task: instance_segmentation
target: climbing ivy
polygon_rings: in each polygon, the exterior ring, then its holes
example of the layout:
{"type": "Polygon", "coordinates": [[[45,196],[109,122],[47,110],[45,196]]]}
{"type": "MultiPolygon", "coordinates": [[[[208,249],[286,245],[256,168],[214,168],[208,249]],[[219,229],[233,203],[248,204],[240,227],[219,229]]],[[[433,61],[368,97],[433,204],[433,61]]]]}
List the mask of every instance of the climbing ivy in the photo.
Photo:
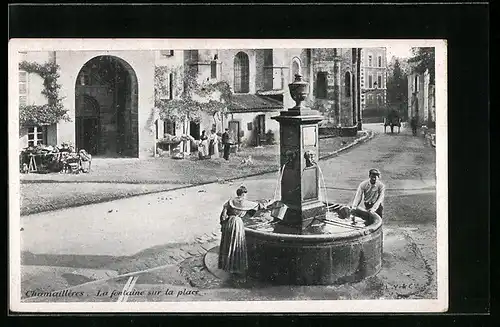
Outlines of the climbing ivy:
{"type": "Polygon", "coordinates": [[[175,70],[164,66],[155,67],[154,85],[155,89],[155,106],[159,111],[160,118],[164,120],[168,119],[179,120],[186,118],[190,120],[198,120],[203,112],[213,116],[216,112],[225,112],[231,102],[232,92],[228,83],[224,81],[220,81],[215,83],[198,83],[192,74],[183,74],[183,83],[175,83],[175,93],[181,95],[173,99],[169,99],[169,93],[167,79],[167,74],[172,73],[175,79],[179,77],[181,73],[179,69],[175,70]]]}
{"type": "Polygon", "coordinates": [[[37,126],[54,124],[62,120],[70,121],[70,120],[66,110],[62,103],[63,99],[59,97],[59,92],[61,85],[56,82],[59,77],[59,67],[56,63],[50,62],[43,64],[33,62],[23,61],[19,64],[19,69],[25,71],[29,74],[32,73],[38,74],[43,80],[44,89],[40,92],[48,99],[48,103],[43,105],[23,105],[19,107],[19,113],[20,125],[27,126],[37,126]]]}

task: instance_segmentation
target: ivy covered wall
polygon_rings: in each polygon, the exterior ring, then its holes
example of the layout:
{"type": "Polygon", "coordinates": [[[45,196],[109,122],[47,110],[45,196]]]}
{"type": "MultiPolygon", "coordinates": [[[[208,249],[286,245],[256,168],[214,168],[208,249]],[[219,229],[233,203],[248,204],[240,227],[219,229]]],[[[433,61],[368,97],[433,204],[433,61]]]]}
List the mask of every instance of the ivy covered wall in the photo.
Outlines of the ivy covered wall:
{"type": "Polygon", "coordinates": [[[41,77],[43,85],[41,93],[47,100],[47,102],[43,104],[28,103],[19,107],[19,123],[23,126],[38,126],[49,125],[57,123],[61,120],[70,120],[67,114],[67,110],[62,103],[62,99],[59,94],[61,86],[58,82],[59,75],[59,66],[54,62],[47,62],[43,64],[27,61],[22,61],[19,65],[19,70],[24,71],[29,74],[35,74],[41,77]]]}

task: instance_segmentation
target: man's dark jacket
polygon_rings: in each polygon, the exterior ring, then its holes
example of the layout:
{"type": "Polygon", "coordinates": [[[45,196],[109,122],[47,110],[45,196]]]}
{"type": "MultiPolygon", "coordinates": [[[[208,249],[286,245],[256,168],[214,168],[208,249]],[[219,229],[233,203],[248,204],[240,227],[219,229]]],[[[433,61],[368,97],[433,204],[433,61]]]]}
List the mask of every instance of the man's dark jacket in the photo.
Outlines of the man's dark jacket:
{"type": "Polygon", "coordinates": [[[222,143],[225,144],[230,144],[230,137],[228,133],[226,132],[225,131],[222,135],[222,143]]]}

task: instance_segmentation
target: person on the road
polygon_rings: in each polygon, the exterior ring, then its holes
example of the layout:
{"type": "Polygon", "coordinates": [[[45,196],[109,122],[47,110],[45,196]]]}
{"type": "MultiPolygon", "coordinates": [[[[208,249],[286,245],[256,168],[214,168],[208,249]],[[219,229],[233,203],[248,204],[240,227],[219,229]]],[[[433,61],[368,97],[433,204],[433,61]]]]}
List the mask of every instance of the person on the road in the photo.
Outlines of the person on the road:
{"type": "Polygon", "coordinates": [[[234,280],[246,280],[246,272],[248,267],[247,250],[246,244],[244,223],[242,219],[244,216],[254,214],[258,210],[264,209],[268,205],[252,201],[246,200],[247,188],[241,185],[236,192],[237,196],[228,200],[224,205],[220,215],[221,233],[222,232],[219,250],[218,268],[231,273],[234,280]]]}
{"type": "Polygon", "coordinates": [[[418,135],[417,134],[417,127],[418,123],[417,118],[416,116],[412,116],[411,121],[410,119],[410,123],[412,130],[413,137],[414,136],[418,135]]]}
{"type": "Polygon", "coordinates": [[[209,158],[208,143],[208,137],[205,133],[205,131],[202,131],[202,133],[200,137],[200,141],[198,149],[199,159],[205,159],[209,158]]]}
{"type": "Polygon", "coordinates": [[[225,160],[229,160],[230,151],[231,143],[229,132],[229,130],[227,127],[222,135],[222,143],[224,148],[223,151],[223,157],[225,160]]]}
{"type": "Polygon", "coordinates": [[[209,156],[215,156],[215,158],[218,158],[219,156],[218,141],[218,137],[215,130],[212,130],[208,137],[209,145],[209,156]]]}
{"type": "Polygon", "coordinates": [[[364,181],[359,184],[352,206],[353,211],[360,208],[358,207],[363,207],[368,211],[377,213],[382,219],[383,209],[383,203],[385,196],[385,186],[380,180],[381,175],[379,169],[369,169],[369,179],[364,181]],[[363,201],[363,206],[360,205],[363,201]]]}

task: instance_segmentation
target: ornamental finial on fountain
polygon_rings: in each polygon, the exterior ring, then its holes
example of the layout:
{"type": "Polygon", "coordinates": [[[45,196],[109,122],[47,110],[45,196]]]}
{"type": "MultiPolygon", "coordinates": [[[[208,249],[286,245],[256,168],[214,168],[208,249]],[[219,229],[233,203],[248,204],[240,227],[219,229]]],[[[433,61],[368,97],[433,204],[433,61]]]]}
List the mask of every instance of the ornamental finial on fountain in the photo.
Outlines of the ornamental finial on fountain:
{"type": "Polygon", "coordinates": [[[302,102],[306,99],[307,95],[309,92],[309,83],[308,83],[302,79],[302,75],[296,73],[294,82],[289,84],[288,87],[289,85],[290,94],[292,98],[296,103],[295,107],[289,109],[296,110],[304,109],[305,107],[302,102]]]}

